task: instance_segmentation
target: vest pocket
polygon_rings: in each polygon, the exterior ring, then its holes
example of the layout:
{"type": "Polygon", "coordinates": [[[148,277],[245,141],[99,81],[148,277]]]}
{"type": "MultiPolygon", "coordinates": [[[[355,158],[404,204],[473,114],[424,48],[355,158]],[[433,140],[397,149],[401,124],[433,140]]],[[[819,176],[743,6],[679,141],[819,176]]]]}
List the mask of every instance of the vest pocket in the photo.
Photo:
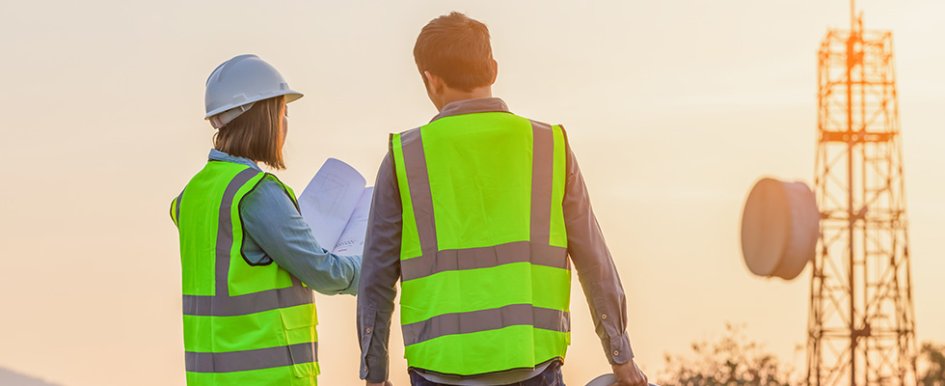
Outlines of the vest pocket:
{"type": "Polygon", "coordinates": [[[317,364],[317,333],[316,328],[317,322],[313,305],[306,305],[281,310],[286,345],[289,349],[294,375],[300,378],[313,378],[318,375],[317,364]]]}

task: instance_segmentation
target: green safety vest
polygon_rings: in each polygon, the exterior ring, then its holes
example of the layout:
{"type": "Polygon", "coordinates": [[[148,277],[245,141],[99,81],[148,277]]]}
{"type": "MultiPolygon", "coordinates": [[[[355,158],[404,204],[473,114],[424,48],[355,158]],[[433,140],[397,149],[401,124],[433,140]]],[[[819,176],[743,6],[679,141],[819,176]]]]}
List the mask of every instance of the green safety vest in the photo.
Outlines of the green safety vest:
{"type": "Polygon", "coordinates": [[[179,231],[182,272],[183,311],[186,378],[188,386],[221,385],[262,386],[315,386],[319,369],[317,359],[317,314],[312,292],[290,273],[271,261],[259,264],[245,260],[242,251],[244,236],[239,208],[241,200],[263,180],[268,179],[278,182],[295,203],[294,192],[270,174],[261,172],[243,164],[211,160],[187,185],[182,193],[171,203],[171,216],[179,231]]]}
{"type": "Polygon", "coordinates": [[[552,359],[564,357],[570,341],[569,305],[571,272],[567,254],[567,239],[563,211],[565,184],[565,136],[561,126],[549,126],[502,111],[442,117],[420,128],[391,136],[391,147],[403,210],[402,246],[400,256],[402,278],[401,317],[408,366],[446,374],[471,375],[532,367],[552,359]]]}

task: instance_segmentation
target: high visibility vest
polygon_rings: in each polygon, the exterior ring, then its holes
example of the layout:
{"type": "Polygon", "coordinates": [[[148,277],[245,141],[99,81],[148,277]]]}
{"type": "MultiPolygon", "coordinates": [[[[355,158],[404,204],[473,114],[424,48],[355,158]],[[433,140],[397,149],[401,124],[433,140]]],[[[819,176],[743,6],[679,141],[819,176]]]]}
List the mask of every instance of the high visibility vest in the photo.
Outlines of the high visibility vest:
{"type": "Polygon", "coordinates": [[[271,175],[241,164],[221,161],[210,161],[186,186],[182,194],[171,202],[171,216],[179,231],[182,270],[183,314],[186,378],[188,386],[221,385],[262,386],[315,386],[319,369],[317,358],[317,314],[312,291],[303,286],[298,279],[269,259],[262,263],[249,262],[242,254],[244,235],[239,209],[241,200],[266,178],[278,182],[295,203],[294,192],[271,175]]]}
{"type": "Polygon", "coordinates": [[[567,254],[567,239],[563,211],[565,184],[565,137],[562,127],[537,123],[502,111],[442,117],[420,128],[392,135],[390,143],[403,210],[402,246],[400,256],[402,279],[401,320],[408,366],[446,374],[471,375],[532,367],[552,359],[564,357],[570,341],[569,305],[571,272],[567,254]]]}

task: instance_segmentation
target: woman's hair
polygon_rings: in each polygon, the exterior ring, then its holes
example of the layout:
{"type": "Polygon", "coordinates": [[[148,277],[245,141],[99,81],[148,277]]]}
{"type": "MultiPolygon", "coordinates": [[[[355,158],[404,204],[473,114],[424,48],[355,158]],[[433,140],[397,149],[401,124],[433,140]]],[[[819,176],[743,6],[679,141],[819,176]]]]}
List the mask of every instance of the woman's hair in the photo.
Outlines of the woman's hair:
{"type": "Polygon", "coordinates": [[[220,129],[214,136],[214,148],[234,156],[244,157],[258,162],[262,162],[275,169],[284,169],[285,165],[282,151],[286,132],[284,116],[286,107],[285,98],[281,96],[256,102],[251,108],[220,129]]]}

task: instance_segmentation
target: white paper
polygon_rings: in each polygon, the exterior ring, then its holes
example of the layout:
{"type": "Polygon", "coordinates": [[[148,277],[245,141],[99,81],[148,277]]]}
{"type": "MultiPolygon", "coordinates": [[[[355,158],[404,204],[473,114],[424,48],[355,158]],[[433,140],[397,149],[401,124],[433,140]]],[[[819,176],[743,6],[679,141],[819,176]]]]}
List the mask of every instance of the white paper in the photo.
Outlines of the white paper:
{"type": "Polygon", "coordinates": [[[363,190],[362,194],[348,222],[335,247],[334,253],[341,255],[362,255],[370,211],[373,193],[373,188],[370,187],[363,190]]]}
{"type": "Polygon", "coordinates": [[[299,204],[303,218],[308,222],[316,239],[321,246],[330,252],[340,255],[360,255],[363,250],[363,246],[372,195],[372,188],[365,188],[366,181],[360,173],[348,164],[330,157],[318,171],[299,197],[299,204]]]}

